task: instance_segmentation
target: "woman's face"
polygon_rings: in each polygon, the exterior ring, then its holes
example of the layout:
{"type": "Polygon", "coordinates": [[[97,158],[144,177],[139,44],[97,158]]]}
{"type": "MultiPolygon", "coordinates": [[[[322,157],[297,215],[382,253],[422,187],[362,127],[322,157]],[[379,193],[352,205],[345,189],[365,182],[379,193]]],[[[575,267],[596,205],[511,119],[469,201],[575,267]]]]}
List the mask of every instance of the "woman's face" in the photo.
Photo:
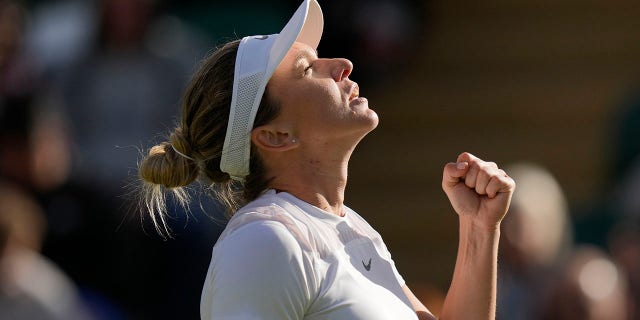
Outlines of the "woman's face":
{"type": "Polygon", "coordinates": [[[307,142],[319,142],[323,143],[342,140],[357,142],[365,135],[376,127],[378,123],[378,116],[373,110],[369,109],[367,99],[359,96],[359,86],[348,78],[353,68],[352,62],[345,59],[318,59],[317,52],[307,45],[296,42],[276,70],[268,85],[269,96],[280,106],[280,114],[274,121],[287,126],[290,130],[292,135],[302,143],[307,142]]]}

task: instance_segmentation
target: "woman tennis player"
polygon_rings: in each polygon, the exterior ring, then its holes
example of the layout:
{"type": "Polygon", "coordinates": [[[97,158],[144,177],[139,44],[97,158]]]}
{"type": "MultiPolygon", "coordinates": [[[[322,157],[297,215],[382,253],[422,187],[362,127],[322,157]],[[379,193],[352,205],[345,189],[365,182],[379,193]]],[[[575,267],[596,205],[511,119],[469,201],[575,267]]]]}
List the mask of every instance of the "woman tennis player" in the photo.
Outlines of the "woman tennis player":
{"type": "MultiPolygon", "coordinates": [[[[318,58],[316,50],[323,30],[323,16],[317,0],[305,0],[279,34],[251,36],[226,44],[204,60],[185,91],[181,120],[167,141],[153,147],[140,165],[139,172],[144,184],[146,206],[159,232],[168,234],[164,190],[172,191],[183,203],[187,201],[183,188],[198,179],[227,206],[231,219],[214,247],[201,299],[201,319],[435,319],[406,285],[380,235],[360,216],[343,204],[349,158],[359,141],[378,125],[378,117],[360,94],[358,85],[349,78],[354,66],[349,60],[318,58]]],[[[460,221],[460,241],[453,279],[442,310],[441,319],[493,319],[495,315],[497,253],[500,222],[508,208],[515,183],[493,163],[483,161],[468,153],[463,153],[454,161],[444,166],[442,185],[460,221]]]]}

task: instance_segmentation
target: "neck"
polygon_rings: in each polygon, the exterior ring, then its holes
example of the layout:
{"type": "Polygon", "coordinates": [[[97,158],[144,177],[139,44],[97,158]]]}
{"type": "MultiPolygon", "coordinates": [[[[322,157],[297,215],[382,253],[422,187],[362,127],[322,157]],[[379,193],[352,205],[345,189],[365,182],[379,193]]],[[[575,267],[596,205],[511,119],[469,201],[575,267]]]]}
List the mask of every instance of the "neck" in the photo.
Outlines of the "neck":
{"type": "Polygon", "coordinates": [[[354,148],[351,149],[336,156],[328,157],[325,155],[316,155],[300,152],[288,155],[286,160],[285,158],[274,163],[285,164],[272,170],[274,178],[270,183],[270,187],[274,189],[287,192],[306,202],[326,211],[342,216],[343,210],[344,194],[347,182],[348,168],[348,161],[354,148]]]}

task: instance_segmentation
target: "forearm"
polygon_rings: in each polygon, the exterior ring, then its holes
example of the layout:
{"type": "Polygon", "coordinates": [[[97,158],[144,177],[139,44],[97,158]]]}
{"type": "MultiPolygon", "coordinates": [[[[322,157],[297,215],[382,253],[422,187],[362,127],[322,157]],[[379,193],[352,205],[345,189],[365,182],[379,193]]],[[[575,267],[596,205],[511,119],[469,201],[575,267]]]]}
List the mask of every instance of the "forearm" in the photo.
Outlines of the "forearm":
{"type": "Polygon", "coordinates": [[[459,247],[452,282],[446,297],[440,319],[447,320],[455,320],[468,319],[472,320],[483,319],[495,319],[497,268],[497,257],[500,232],[498,226],[494,229],[488,229],[476,226],[468,219],[461,218],[460,225],[459,247]]]}

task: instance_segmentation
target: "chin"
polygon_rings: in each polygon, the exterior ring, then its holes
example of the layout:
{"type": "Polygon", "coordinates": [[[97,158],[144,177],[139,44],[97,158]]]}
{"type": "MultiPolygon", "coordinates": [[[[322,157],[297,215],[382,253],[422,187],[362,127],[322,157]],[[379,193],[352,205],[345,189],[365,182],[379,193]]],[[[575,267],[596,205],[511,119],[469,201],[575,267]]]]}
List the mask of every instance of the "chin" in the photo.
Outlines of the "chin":
{"type": "Polygon", "coordinates": [[[371,123],[372,121],[372,126],[371,130],[375,129],[378,126],[379,122],[379,118],[377,114],[374,110],[368,108],[367,113],[369,116],[371,123]]]}
{"type": "Polygon", "coordinates": [[[367,109],[366,117],[363,119],[363,123],[364,135],[372,131],[377,127],[379,123],[379,119],[377,113],[370,109],[368,111],[367,109]]]}
{"type": "Polygon", "coordinates": [[[363,103],[359,103],[356,107],[352,106],[351,111],[355,122],[353,122],[348,126],[352,129],[354,129],[359,133],[357,134],[362,134],[362,137],[373,130],[378,126],[379,120],[378,114],[374,110],[370,109],[365,98],[363,103]]]}

